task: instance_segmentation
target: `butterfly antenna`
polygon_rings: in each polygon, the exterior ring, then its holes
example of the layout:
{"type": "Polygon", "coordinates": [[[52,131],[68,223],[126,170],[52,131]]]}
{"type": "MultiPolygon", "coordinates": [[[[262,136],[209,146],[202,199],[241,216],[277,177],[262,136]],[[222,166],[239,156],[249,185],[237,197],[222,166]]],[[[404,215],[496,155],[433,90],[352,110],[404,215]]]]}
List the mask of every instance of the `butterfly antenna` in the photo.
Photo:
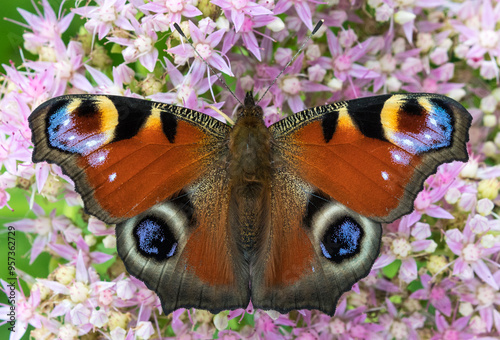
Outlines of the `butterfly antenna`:
{"type": "Polygon", "coordinates": [[[308,36],[304,42],[302,44],[299,49],[289,62],[288,62],[278,75],[273,81],[271,85],[267,88],[262,97],[257,101],[256,105],[262,100],[270,89],[276,82],[277,80],[289,66],[296,58],[302,51],[305,46],[312,36],[317,32],[324,22],[324,19],[321,19],[316,25],[312,31],[308,36]]]}
{"type": "Polygon", "coordinates": [[[174,27],[177,31],[187,42],[193,49],[194,51],[198,56],[212,72],[216,75],[218,79],[223,85],[231,94],[242,106],[244,104],[239,100],[235,94],[221,77],[212,67],[199,53],[196,49],[195,47],[187,38],[180,27],[177,23],[173,23],[174,27]]]}

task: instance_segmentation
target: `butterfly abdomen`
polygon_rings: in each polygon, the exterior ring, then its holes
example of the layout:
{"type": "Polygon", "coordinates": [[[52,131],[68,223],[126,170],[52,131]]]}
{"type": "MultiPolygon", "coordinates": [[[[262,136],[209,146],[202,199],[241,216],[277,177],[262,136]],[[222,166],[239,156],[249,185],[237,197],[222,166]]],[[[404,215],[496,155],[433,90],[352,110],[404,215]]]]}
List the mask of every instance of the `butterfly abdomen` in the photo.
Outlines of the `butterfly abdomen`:
{"type": "Polygon", "coordinates": [[[258,239],[259,231],[268,222],[270,207],[271,161],[270,134],[261,117],[252,115],[240,117],[232,130],[229,145],[231,155],[229,169],[231,181],[231,195],[229,211],[230,225],[237,230],[237,237],[244,250],[249,250],[253,248],[258,239]]]}

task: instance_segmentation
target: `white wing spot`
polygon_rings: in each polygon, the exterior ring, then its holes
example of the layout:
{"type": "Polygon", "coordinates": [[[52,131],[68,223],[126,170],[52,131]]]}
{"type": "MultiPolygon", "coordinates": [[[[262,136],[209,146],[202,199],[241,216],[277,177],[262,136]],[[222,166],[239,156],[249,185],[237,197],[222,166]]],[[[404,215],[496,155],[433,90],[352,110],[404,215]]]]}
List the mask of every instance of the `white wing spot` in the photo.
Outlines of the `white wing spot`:
{"type": "Polygon", "coordinates": [[[116,173],[111,173],[113,174],[109,175],[109,182],[113,182],[114,181],[116,177],[116,173]]]}
{"type": "Polygon", "coordinates": [[[384,180],[388,180],[389,178],[389,176],[387,172],[383,171],[382,172],[381,174],[384,180]]]}

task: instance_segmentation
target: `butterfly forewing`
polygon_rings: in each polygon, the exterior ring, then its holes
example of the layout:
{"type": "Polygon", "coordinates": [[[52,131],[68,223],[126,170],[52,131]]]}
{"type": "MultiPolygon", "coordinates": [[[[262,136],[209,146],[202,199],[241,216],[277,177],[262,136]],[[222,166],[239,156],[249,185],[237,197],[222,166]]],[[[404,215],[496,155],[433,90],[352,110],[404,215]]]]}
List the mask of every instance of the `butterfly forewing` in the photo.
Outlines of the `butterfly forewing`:
{"type": "Polygon", "coordinates": [[[428,94],[399,94],[364,98],[318,107],[295,114],[275,124],[270,128],[275,140],[275,150],[310,184],[356,212],[380,222],[390,222],[412,210],[415,197],[421,189],[426,178],[435,171],[438,165],[455,160],[464,161],[468,158],[465,144],[468,139],[468,128],[471,122],[471,116],[460,104],[444,96],[428,94]]]}

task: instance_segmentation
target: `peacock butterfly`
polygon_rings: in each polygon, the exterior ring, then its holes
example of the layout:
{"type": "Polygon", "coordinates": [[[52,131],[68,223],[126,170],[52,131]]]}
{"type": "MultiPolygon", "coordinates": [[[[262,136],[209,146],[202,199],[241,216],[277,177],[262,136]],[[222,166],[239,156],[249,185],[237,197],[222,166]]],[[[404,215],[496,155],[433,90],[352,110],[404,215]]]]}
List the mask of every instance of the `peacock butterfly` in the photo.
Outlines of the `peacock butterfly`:
{"type": "Polygon", "coordinates": [[[215,312],[247,306],[250,300],[256,308],[285,312],[295,309],[317,309],[333,316],[339,296],[368,273],[379,252],[382,222],[391,222],[412,210],[414,200],[424,181],[441,163],[468,159],[466,148],[471,117],[464,107],[450,98],[433,94],[391,94],[351,100],[313,108],[291,115],[267,128],[263,120],[263,110],[255,104],[252,93],[248,93],[232,127],[202,113],[178,106],[127,97],[100,95],[70,95],[54,98],[42,104],[29,117],[34,147],[33,161],[56,163],[73,179],[89,213],[108,223],[115,223],[118,252],[130,273],[142,280],[159,295],[165,314],[181,307],[195,307],[215,312]]]}

